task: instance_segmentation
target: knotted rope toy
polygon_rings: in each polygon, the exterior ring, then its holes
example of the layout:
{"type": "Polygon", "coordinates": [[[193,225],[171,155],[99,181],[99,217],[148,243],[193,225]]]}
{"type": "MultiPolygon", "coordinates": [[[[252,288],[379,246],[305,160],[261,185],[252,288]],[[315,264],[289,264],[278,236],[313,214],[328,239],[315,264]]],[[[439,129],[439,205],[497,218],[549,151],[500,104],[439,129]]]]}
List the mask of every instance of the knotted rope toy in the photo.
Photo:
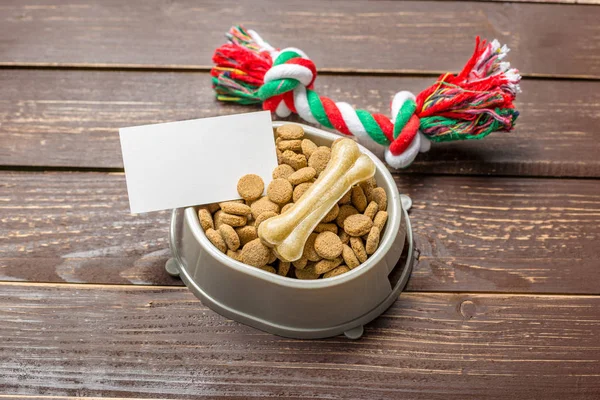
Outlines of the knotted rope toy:
{"type": "Polygon", "coordinates": [[[229,42],[216,50],[213,56],[214,66],[211,71],[213,86],[218,100],[234,102],[241,104],[262,104],[264,109],[275,113],[283,119],[293,112],[309,123],[319,124],[347,135],[353,135],[361,139],[372,140],[386,147],[385,160],[391,167],[402,168],[410,165],[419,153],[429,150],[431,142],[480,139],[495,131],[511,131],[519,114],[512,103],[520,90],[519,85],[521,77],[516,69],[510,67],[510,63],[501,61],[510,50],[495,40],[489,43],[477,37],[474,53],[460,73],[456,75],[449,73],[444,74],[431,86],[416,96],[406,91],[397,92],[391,103],[391,119],[383,115],[354,108],[346,102],[335,102],[327,97],[318,95],[314,88],[317,71],[315,65],[303,51],[292,47],[281,50],[272,47],[255,32],[236,25],[226,34],[229,42]]]}

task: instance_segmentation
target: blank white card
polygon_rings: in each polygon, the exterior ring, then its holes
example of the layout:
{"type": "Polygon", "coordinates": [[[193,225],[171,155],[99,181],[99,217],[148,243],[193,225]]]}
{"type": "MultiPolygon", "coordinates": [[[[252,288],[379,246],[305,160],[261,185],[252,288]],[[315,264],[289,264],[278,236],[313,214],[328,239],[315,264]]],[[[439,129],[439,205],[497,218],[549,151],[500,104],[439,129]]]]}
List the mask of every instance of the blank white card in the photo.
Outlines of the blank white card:
{"type": "Polygon", "coordinates": [[[271,179],[271,172],[277,165],[277,160],[270,111],[260,112],[124,128],[119,131],[131,212],[137,213],[176,208],[237,199],[237,182],[243,175],[251,173],[261,176],[267,186],[271,179]]]}

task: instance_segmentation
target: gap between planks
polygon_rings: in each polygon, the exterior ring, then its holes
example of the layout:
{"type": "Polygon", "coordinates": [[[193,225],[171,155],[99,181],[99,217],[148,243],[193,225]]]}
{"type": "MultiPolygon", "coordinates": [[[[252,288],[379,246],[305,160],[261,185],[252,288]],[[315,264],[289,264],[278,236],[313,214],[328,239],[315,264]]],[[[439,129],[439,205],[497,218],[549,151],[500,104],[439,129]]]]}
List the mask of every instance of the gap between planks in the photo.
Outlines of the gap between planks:
{"type": "MultiPolygon", "coordinates": [[[[4,286],[22,286],[55,288],[67,288],[69,287],[78,289],[109,289],[136,290],[140,291],[149,290],[170,290],[185,291],[190,290],[185,286],[151,285],[125,284],[106,284],[84,283],[54,282],[35,282],[13,281],[0,281],[0,288],[4,286]]],[[[483,292],[461,291],[403,291],[400,296],[406,295],[415,296],[435,294],[462,295],[468,294],[469,295],[491,297],[503,297],[512,296],[556,298],[554,297],[569,298],[600,298],[600,295],[590,294],[578,294],[552,293],[510,292],[483,292]]]]}
{"type": "MultiPolygon", "coordinates": [[[[19,62],[0,62],[0,69],[69,70],[112,71],[155,72],[178,72],[182,73],[197,72],[211,72],[212,65],[181,65],[177,64],[167,65],[153,64],[155,65],[137,64],[111,63],[53,63],[19,62]]],[[[427,70],[411,69],[367,69],[345,68],[322,68],[318,70],[318,74],[323,75],[364,76],[403,77],[437,77],[448,72],[457,73],[460,71],[427,70]]],[[[551,80],[571,80],[600,81],[600,75],[575,74],[554,74],[532,73],[520,73],[524,79],[551,80]]]]}

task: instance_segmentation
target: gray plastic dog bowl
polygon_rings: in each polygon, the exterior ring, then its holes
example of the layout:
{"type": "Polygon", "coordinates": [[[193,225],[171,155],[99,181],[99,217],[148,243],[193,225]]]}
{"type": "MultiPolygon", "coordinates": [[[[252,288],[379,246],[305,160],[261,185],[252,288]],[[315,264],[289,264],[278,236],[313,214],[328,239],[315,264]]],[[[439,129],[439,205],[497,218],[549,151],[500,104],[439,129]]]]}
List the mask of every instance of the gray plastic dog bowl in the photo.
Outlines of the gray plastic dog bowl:
{"type": "MultiPolygon", "coordinates": [[[[179,276],[191,291],[207,306],[225,317],[280,336],[305,339],[331,337],[344,333],[348,338],[356,339],[362,336],[364,325],[379,316],[397,299],[407,282],[415,256],[410,222],[401,200],[409,209],[410,199],[399,195],[394,179],[382,162],[368,150],[361,146],[361,150],[372,158],[377,168],[375,177],[379,186],[384,188],[388,197],[388,220],[378,249],[365,263],[346,273],[332,278],[315,280],[299,280],[280,276],[244,264],[228,257],[216,249],[206,237],[199,223],[196,208],[173,209],[170,231],[170,243],[172,258],[167,261],[166,268],[171,275],[179,276]]],[[[302,124],[306,136],[319,145],[329,144],[340,136],[302,124]]],[[[285,122],[273,122],[275,128],[285,122]]]]}

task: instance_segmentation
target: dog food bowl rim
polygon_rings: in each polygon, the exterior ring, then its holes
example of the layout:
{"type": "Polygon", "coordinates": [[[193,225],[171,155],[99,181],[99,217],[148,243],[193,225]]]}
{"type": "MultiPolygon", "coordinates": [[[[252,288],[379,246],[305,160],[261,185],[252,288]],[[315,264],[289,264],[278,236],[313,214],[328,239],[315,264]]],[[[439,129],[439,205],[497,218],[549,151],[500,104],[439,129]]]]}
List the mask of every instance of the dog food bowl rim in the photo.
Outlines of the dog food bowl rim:
{"type": "MultiPolygon", "coordinates": [[[[326,279],[304,280],[290,278],[271,273],[235,260],[222,253],[212,245],[201,228],[195,207],[190,207],[185,210],[185,218],[193,218],[191,226],[192,232],[204,250],[208,252],[222,263],[242,273],[285,286],[303,289],[313,289],[338,285],[358,278],[381,261],[394,243],[395,237],[399,232],[403,212],[399,193],[397,189],[388,194],[388,218],[384,234],[376,251],[362,264],[346,273],[326,279]],[[394,211],[390,212],[391,207],[394,211]]],[[[384,179],[392,188],[396,187],[393,177],[381,160],[363,146],[357,143],[361,151],[373,160],[378,171],[383,175],[384,179]]],[[[296,124],[302,126],[306,133],[332,141],[343,136],[302,124],[296,124]]],[[[273,121],[273,127],[277,127],[290,122],[273,121]]]]}

